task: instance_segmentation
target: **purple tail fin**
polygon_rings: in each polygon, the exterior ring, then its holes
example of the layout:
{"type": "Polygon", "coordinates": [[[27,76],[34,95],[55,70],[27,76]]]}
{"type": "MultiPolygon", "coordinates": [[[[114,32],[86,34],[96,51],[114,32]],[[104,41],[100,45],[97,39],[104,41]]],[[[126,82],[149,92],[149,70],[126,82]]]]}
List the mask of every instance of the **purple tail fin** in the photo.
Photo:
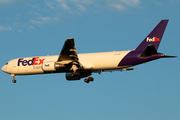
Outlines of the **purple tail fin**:
{"type": "Polygon", "coordinates": [[[159,23],[150,33],[141,43],[135,50],[136,51],[144,51],[148,45],[154,45],[154,46],[156,50],[157,51],[163,35],[166,27],[169,20],[161,20],[159,23]]]}

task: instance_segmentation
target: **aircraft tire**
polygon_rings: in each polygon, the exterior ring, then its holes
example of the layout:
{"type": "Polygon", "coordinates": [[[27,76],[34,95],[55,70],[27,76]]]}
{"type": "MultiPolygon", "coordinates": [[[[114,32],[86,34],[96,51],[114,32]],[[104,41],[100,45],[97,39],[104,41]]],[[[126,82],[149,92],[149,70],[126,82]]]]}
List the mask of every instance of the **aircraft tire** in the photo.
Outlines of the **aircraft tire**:
{"type": "Polygon", "coordinates": [[[13,84],[14,83],[18,82],[16,80],[12,80],[13,84]]]}
{"type": "Polygon", "coordinates": [[[84,82],[89,83],[89,80],[87,79],[85,79],[84,82]]]}
{"type": "Polygon", "coordinates": [[[94,81],[94,78],[90,77],[87,79],[92,82],[94,81]]]}

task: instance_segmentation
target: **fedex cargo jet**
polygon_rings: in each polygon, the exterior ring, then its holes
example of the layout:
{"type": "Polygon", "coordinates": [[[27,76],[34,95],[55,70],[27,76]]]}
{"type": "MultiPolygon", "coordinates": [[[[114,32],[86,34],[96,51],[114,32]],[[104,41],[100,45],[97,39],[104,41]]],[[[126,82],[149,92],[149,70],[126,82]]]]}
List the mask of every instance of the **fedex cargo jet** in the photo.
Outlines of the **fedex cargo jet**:
{"type": "Polygon", "coordinates": [[[150,33],[140,44],[138,47],[133,50],[129,51],[121,51],[105,52],[93,53],[77,54],[73,38],[70,38],[66,40],[62,49],[59,55],[51,56],[26,57],[22,58],[13,59],[7,63],[2,67],[2,71],[3,71],[9,74],[13,77],[13,83],[16,83],[15,77],[18,75],[24,75],[41,74],[56,73],[60,73],[65,72],[66,74],[66,79],[69,80],[80,80],[81,78],[85,78],[84,82],[88,83],[94,80],[94,78],[90,77],[88,77],[94,73],[99,73],[106,71],[118,70],[120,71],[127,70],[131,70],[135,69],[130,67],[161,58],[167,58],[176,57],[174,56],[167,56],[161,53],[157,52],[160,43],[164,32],[168,22],[168,20],[162,20],[150,33]]]}

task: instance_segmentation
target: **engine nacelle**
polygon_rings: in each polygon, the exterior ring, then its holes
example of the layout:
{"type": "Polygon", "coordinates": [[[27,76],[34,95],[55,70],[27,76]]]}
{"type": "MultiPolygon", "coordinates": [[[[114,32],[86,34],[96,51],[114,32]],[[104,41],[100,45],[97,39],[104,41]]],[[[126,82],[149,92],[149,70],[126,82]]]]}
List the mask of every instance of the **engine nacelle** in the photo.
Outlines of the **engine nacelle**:
{"type": "Polygon", "coordinates": [[[65,68],[65,65],[64,64],[60,64],[55,62],[44,62],[42,65],[43,72],[44,71],[56,71],[56,69],[63,68],[65,68]]]}
{"type": "Polygon", "coordinates": [[[73,75],[72,77],[73,72],[69,72],[71,73],[66,73],[66,79],[70,81],[75,80],[80,80],[81,78],[81,77],[77,75],[73,75]]]}

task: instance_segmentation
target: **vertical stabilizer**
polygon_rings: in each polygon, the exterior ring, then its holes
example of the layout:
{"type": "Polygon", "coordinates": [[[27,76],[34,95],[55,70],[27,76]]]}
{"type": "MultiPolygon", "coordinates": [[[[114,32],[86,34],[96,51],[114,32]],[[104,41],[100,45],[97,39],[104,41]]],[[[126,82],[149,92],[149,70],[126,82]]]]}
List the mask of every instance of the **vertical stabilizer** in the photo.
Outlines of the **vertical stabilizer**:
{"type": "Polygon", "coordinates": [[[161,20],[159,23],[149,34],[141,43],[135,50],[136,51],[143,51],[148,47],[146,46],[153,45],[155,47],[156,51],[157,51],[163,35],[166,27],[169,20],[161,20]]]}

